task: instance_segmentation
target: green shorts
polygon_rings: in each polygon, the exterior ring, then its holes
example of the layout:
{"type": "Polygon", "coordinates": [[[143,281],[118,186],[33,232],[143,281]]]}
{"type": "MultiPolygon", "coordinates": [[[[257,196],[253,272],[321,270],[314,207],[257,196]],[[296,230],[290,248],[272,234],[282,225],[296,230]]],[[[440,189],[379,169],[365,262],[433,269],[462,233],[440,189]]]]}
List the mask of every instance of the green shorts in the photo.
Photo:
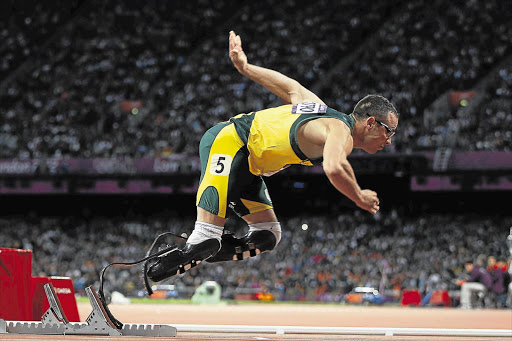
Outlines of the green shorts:
{"type": "Polygon", "coordinates": [[[239,216],[255,213],[273,208],[267,188],[262,178],[254,175],[249,171],[248,158],[249,153],[247,148],[236,132],[234,124],[228,122],[217,125],[208,130],[201,139],[199,150],[201,163],[201,177],[195,205],[225,219],[228,206],[239,216]]]}

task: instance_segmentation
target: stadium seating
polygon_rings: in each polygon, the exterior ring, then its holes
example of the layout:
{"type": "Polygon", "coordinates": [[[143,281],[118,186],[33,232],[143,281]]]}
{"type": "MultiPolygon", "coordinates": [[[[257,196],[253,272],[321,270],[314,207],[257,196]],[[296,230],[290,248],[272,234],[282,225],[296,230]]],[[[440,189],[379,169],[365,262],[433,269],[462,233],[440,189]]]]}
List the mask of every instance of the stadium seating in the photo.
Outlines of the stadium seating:
{"type": "MultiPolygon", "coordinates": [[[[330,1],[310,2],[295,0],[276,6],[270,1],[246,2],[235,9],[225,1],[216,1],[212,8],[207,1],[192,9],[186,1],[159,2],[149,1],[137,6],[112,1],[95,7],[92,0],[84,9],[79,2],[69,2],[67,10],[74,15],[64,16],[51,1],[41,5],[45,20],[38,20],[40,12],[27,13],[25,20],[12,20],[4,32],[7,40],[17,41],[19,31],[25,38],[8,46],[14,50],[3,58],[4,66],[16,61],[19,68],[6,67],[0,95],[3,104],[1,117],[0,158],[54,156],[99,157],[120,156],[149,157],[172,153],[196,154],[199,136],[210,126],[235,114],[281,103],[274,96],[239,76],[227,57],[227,31],[236,28],[242,34],[250,61],[280,70],[316,90],[326,103],[343,111],[350,111],[357,100],[368,93],[379,93],[390,97],[402,114],[399,130],[389,151],[434,150],[445,144],[446,126],[424,127],[423,110],[436,99],[450,89],[467,90],[511,52],[510,24],[498,1],[426,4],[422,1],[398,2],[376,1],[370,8],[355,0],[334,6],[330,1]],[[124,101],[140,101],[140,107],[135,114],[123,112],[118,105],[124,101]],[[413,13],[431,13],[419,20],[413,13]],[[45,36],[32,36],[32,32],[48,32],[45,36]],[[22,57],[33,52],[37,58],[22,57]],[[480,33],[477,40],[471,30],[480,33]],[[494,49],[486,48],[491,41],[494,49]]],[[[511,128],[492,124],[496,137],[490,137],[488,129],[478,131],[477,150],[505,150],[511,128]]],[[[478,130],[478,121],[465,125],[464,118],[453,117],[453,123],[471,131],[478,130]]],[[[498,104],[495,113],[501,116],[498,104]]],[[[508,88],[507,77],[502,77],[508,88]]]]}

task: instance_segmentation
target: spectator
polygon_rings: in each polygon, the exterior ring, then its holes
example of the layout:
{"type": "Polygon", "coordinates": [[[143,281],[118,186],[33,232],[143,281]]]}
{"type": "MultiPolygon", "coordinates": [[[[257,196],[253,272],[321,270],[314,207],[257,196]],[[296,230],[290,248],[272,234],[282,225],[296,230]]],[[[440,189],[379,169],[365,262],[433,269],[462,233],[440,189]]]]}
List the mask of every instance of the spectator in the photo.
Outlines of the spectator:
{"type": "Polygon", "coordinates": [[[494,256],[489,256],[487,260],[487,271],[490,275],[492,280],[492,288],[490,298],[489,305],[496,306],[499,302],[501,295],[505,294],[506,287],[505,278],[505,274],[499,266],[494,256]]]}
{"type": "Polygon", "coordinates": [[[491,277],[484,268],[478,266],[473,263],[473,260],[467,260],[464,264],[465,269],[469,276],[466,280],[458,280],[457,285],[461,286],[460,302],[462,309],[471,309],[473,306],[474,296],[477,295],[481,298],[485,297],[485,296],[489,290],[492,290],[492,281],[491,277]]]}
{"type": "Polygon", "coordinates": [[[498,299],[498,304],[504,307],[512,307],[512,258],[508,263],[504,260],[500,260],[496,263],[498,268],[503,274],[504,293],[498,299]]]}

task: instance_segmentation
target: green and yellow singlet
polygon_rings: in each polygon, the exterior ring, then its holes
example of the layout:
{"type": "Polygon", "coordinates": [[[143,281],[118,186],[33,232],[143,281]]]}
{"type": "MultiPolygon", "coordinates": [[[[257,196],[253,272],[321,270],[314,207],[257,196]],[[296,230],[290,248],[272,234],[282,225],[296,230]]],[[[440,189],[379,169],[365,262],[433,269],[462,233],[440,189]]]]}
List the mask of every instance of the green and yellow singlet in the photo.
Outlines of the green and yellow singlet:
{"type": "Polygon", "coordinates": [[[354,120],[352,116],[337,111],[319,103],[308,102],[283,106],[235,116],[229,121],[234,123],[236,131],[242,140],[247,146],[249,153],[249,167],[252,174],[259,175],[274,173],[286,166],[292,164],[299,164],[308,165],[319,164],[322,160],[309,160],[299,148],[297,140],[297,129],[304,122],[319,118],[336,118],[342,120],[352,131],[354,120]]]}

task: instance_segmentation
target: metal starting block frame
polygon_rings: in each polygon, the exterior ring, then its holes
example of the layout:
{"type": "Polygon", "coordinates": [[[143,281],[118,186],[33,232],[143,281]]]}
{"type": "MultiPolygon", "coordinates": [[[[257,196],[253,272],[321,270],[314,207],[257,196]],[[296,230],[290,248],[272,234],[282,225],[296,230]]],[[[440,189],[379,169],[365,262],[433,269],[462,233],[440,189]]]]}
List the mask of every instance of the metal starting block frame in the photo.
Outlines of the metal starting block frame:
{"type": "Polygon", "coordinates": [[[88,335],[127,336],[176,337],[177,331],[175,327],[168,325],[140,324],[124,324],[121,329],[116,328],[114,324],[109,317],[95,290],[90,286],[85,288],[86,293],[93,309],[85,323],[81,322],[69,322],[63,310],[52,283],[46,283],[44,288],[50,307],[43,315],[40,322],[12,321],[6,321],[0,318],[0,334],[25,334],[48,335],[88,335]]]}

